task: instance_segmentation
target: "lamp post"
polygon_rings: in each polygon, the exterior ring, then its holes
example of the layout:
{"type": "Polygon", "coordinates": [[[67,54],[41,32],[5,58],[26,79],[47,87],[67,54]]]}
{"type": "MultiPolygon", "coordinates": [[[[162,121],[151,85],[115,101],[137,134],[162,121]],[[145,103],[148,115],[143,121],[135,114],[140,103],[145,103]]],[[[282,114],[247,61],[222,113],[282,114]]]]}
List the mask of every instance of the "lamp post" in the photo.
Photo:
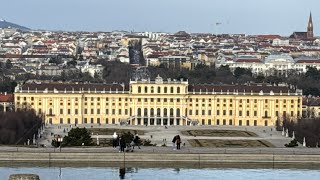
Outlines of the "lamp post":
{"type": "Polygon", "coordinates": [[[59,150],[61,153],[61,148],[63,140],[63,137],[59,136],[57,137],[57,141],[59,144],[59,150]]]}

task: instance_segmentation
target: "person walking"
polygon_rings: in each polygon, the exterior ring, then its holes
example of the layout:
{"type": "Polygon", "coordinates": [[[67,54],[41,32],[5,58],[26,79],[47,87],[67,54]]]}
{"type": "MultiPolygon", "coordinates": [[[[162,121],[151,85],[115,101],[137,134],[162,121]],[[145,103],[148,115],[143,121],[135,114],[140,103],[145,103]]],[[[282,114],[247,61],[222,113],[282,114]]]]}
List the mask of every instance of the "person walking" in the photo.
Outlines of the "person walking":
{"type": "Polygon", "coordinates": [[[113,137],[113,148],[116,148],[118,143],[117,140],[118,142],[118,136],[115,131],[112,137],[113,137]]]}
{"type": "Polygon", "coordinates": [[[181,140],[181,139],[179,135],[177,135],[176,138],[176,142],[177,150],[180,150],[181,140]]]}
{"type": "Polygon", "coordinates": [[[124,152],[124,151],[126,144],[125,140],[123,136],[121,136],[119,140],[120,146],[120,151],[118,152],[124,152]]]}
{"type": "Polygon", "coordinates": [[[139,134],[136,134],[133,140],[133,150],[135,146],[138,146],[139,149],[141,149],[140,146],[140,139],[138,135],[139,134]]]}
{"type": "Polygon", "coordinates": [[[177,135],[176,137],[175,135],[172,141],[173,150],[175,150],[175,147],[177,135]]]}

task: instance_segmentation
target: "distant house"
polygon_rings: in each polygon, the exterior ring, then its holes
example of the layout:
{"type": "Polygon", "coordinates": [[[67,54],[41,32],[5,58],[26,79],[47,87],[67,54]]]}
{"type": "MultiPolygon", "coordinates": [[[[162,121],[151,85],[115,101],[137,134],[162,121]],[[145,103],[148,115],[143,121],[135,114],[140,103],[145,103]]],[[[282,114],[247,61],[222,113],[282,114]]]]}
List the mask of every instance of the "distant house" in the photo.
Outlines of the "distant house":
{"type": "Polygon", "coordinates": [[[14,96],[13,94],[9,94],[5,92],[6,93],[0,93],[0,112],[2,111],[4,112],[13,110],[14,108],[13,109],[14,103],[14,96]]]}
{"type": "Polygon", "coordinates": [[[64,70],[55,65],[42,65],[36,70],[36,74],[42,76],[40,75],[49,76],[61,76],[61,75],[63,71],[64,70]]]}
{"type": "Polygon", "coordinates": [[[302,103],[302,117],[307,118],[319,118],[320,116],[320,98],[318,97],[304,97],[302,103]]]}

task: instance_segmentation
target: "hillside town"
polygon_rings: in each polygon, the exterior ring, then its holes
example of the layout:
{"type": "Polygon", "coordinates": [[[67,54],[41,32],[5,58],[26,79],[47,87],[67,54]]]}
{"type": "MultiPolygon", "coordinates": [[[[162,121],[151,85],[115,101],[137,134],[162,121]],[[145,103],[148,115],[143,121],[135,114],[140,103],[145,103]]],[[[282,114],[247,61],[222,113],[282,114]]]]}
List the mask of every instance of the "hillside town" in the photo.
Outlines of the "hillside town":
{"type": "Polygon", "coordinates": [[[180,31],[176,33],[144,32],[127,32],[123,31],[105,32],[74,32],[26,31],[20,31],[17,29],[5,28],[0,30],[0,60],[3,66],[7,67],[3,71],[3,76],[14,80],[22,76],[31,76],[35,77],[44,76],[54,77],[59,76],[64,72],[78,72],[87,73],[91,76],[101,76],[104,67],[98,63],[94,63],[99,60],[114,61],[130,64],[129,51],[129,42],[133,39],[140,39],[142,42],[142,50],[145,61],[145,66],[154,66],[179,67],[193,70],[197,65],[201,64],[218,68],[227,65],[233,72],[237,67],[242,68],[250,69],[254,75],[275,75],[273,74],[288,76],[293,72],[300,73],[306,73],[308,65],[320,69],[320,40],[313,35],[313,29],[311,13],[307,30],[307,32],[293,32],[292,35],[286,37],[278,35],[258,35],[230,34],[188,33],[184,31],[180,31]]]}

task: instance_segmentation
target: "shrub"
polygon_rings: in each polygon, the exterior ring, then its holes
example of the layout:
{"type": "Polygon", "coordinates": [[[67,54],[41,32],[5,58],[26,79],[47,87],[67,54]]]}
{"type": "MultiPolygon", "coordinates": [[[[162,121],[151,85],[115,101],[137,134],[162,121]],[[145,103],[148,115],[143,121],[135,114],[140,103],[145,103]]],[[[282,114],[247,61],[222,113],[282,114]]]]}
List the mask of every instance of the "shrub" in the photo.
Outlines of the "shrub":
{"type": "Polygon", "coordinates": [[[285,147],[294,147],[298,146],[297,141],[295,138],[294,140],[292,140],[289,144],[285,144],[285,147]]]}
{"type": "Polygon", "coordinates": [[[83,143],[85,146],[89,146],[93,145],[93,144],[90,133],[86,128],[77,128],[79,127],[72,129],[68,132],[68,135],[63,138],[62,146],[82,146],[83,143]]]}

